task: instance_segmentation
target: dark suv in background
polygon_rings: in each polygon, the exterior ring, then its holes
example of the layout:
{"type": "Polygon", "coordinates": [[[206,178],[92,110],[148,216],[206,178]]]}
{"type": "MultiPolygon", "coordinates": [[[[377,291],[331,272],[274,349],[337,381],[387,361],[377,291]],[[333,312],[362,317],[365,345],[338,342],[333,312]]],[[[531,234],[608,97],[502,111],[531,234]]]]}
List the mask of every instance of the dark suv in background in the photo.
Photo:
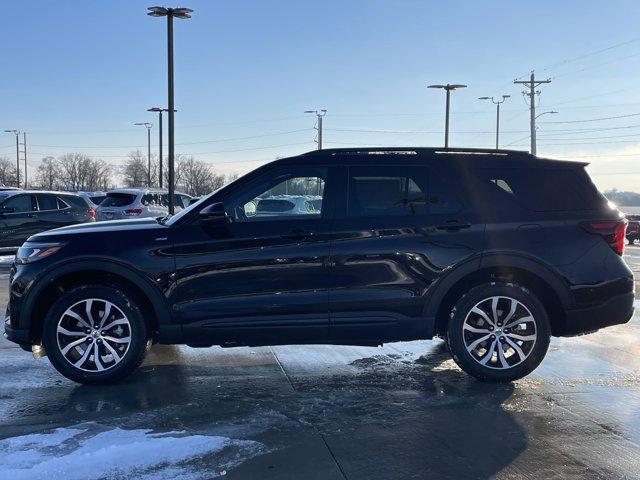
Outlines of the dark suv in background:
{"type": "Polygon", "coordinates": [[[10,301],[5,322],[6,336],[24,347],[44,348],[55,368],[70,379],[84,383],[113,382],[131,373],[142,361],[149,343],[185,343],[193,347],[322,343],[376,346],[386,342],[442,337],[455,361],[468,373],[482,380],[508,381],[527,375],[544,359],[551,335],[570,336],[629,321],[633,311],[634,285],[632,273],[622,259],[626,221],[593,186],[582,164],[542,159],[514,151],[375,148],[326,150],[275,161],[258,169],[169,218],[152,218],[67,227],[33,236],[20,248],[11,274],[10,301]],[[316,209],[258,215],[256,204],[283,195],[312,195],[319,200],[316,209]]]}
{"type": "Polygon", "coordinates": [[[75,194],[59,192],[11,189],[0,191],[0,248],[17,248],[25,242],[31,235],[64,226],[94,221],[95,212],[84,199],[75,194]]]}

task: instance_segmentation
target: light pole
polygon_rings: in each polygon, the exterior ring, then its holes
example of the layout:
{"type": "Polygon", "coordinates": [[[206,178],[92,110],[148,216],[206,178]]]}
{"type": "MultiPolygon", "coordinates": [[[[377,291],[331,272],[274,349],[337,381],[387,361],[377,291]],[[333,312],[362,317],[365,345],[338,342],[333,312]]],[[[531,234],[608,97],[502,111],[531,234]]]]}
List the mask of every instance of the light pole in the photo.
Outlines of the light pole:
{"type": "Polygon", "coordinates": [[[151,123],[145,122],[136,122],[138,123],[134,123],[134,125],[139,126],[144,126],[147,130],[147,135],[148,157],[148,186],[150,189],[151,185],[151,161],[150,138],[150,132],[153,125],[151,123]]]}
{"type": "Polygon", "coordinates": [[[323,120],[324,114],[325,116],[327,112],[326,108],[321,110],[308,110],[303,113],[308,114],[315,114],[317,119],[317,128],[318,132],[317,145],[317,150],[322,150],[323,132],[323,120]]]}
{"type": "Polygon", "coordinates": [[[193,10],[188,8],[167,8],[159,6],[148,7],[148,15],[155,17],[167,17],[167,38],[168,82],[168,178],[169,214],[173,214],[175,202],[174,195],[175,190],[174,173],[175,166],[174,117],[175,108],[174,103],[174,72],[173,49],[173,18],[186,19],[190,18],[193,10]]]}
{"type": "Polygon", "coordinates": [[[19,189],[20,187],[20,176],[19,153],[19,139],[20,131],[18,130],[12,129],[14,130],[9,129],[11,130],[4,130],[5,133],[12,133],[15,135],[16,143],[16,185],[19,189]]]}
{"type": "Polygon", "coordinates": [[[163,188],[163,116],[163,112],[167,112],[169,110],[159,107],[154,107],[147,110],[147,111],[152,112],[157,112],[159,115],[159,188],[163,188]]]}
{"type": "Polygon", "coordinates": [[[426,88],[435,88],[444,89],[446,93],[446,102],[445,125],[445,148],[448,148],[449,140],[448,142],[449,132],[449,123],[450,101],[450,92],[456,89],[461,88],[466,88],[468,85],[458,84],[451,84],[441,85],[430,85],[426,88]]]}
{"type": "Polygon", "coordinates": [[[485,97],[479,97],[480,100],[491,100],[496,106],[496,150],[500,149],[499,148],[499,133],[500,111],[500,105],[505,102],[507,98],[510,98],[510,95],[502,95],[502,99],[497,101],[492,97],[483,96],[485,97]]]}
{"type": "Polygon", "coordinates": [[[533,118],[534,122],[534,128],[533,132],[534,134],[531,138],[531,154],[533,155],[537,155],[537,135],[535,135],[537,128],[537,126],[535,126],[535,120],[536,120],[540,117],[546,114],[556,114],[559,112],[555,111],[546,111],[537,115],[533,118]]]}

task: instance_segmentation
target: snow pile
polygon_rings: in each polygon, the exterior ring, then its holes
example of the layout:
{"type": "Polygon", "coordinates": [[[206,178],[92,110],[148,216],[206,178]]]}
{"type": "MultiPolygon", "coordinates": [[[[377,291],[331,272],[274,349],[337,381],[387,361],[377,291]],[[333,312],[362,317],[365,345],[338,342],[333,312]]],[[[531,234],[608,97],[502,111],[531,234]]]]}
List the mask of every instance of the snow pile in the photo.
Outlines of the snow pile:
{"type": "Polygon", "coordinates": [[[147,429],[126,430],[118,428],[109,429],[99,425],[90,423],[67,428],[59,428],[49,433],[27,435],[0,440],[0,455],[2,459],[2,477],[14,480],[31,479],[64,480],[76,480],[133,478],[147,480],[171,479],[178,480],[209,478],[225,474],[227,469],[265,451],[264,446],[258,442],[232,439],[226,437],[205,435],[188,435],[183,432],[154,433],[147,429]]]}

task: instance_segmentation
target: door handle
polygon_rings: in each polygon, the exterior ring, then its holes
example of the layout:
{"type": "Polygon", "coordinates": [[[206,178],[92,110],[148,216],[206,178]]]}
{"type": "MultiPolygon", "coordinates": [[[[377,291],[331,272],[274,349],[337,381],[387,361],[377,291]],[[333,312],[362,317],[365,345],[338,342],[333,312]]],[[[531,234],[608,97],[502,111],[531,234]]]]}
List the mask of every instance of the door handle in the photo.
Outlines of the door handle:
{"type": "Polygon", "coordinates": [[[294,240],[303,240],[313,236],[314,232],[302,229],[291,229],[288,233],[288,234],[283,235],[282,238],[294,240]]]}
{"type": "Polygon", "coordinates": [[[472,226],[468,223],[460,222],[455,220],[451,220],[435,227],[439,230],[452,231],[457,231],[463,229],[469,228],[472,226]]]}

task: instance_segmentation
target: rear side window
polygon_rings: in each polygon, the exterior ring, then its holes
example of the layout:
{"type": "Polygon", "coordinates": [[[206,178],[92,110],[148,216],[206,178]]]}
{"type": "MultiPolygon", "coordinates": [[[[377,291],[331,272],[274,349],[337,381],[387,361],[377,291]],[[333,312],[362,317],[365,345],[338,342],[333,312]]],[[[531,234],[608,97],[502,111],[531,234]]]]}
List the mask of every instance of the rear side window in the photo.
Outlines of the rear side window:
{"type": "Polygon", "coordinates": [[[352,167],[349,169],[348,206],[347,215],[353,217],[394,216],[402,216],[421,215],[427,213],[427,180],[426,169],[421,167],[352,167]]]}
{"type": "Polygon", "coordinates": [[[58,208],[57,198],[53,195],[41,194],[43,195],[37,195],[37,198],[40,211],[57,210],[58,208]]]}
{"type": "Polygon", "coordinates": [[[108,193],[106,197],[100,204],[101,207],[123,207],[131,204],[135,201],[136,195],[127,193],[122,193],[114,192],[112,193],[108,193]]]}
{"type": "Polygon", "coordinates": [[[605,201],[604,197],[598,192],[583,168],[571,168],[567,169],[551,168],[507,168],[503,169],[480,169],[479,175],[484,184],[493,194],[493,201],[499,201],[506,198],[512,199],[526,209],[534,211],[570,211],[600,209],[605,201]]]}
{"type": "Polygon", "coordinates": [[[101,195],[97,196],[93,196],[89,197],[89,200],[96,205],[100,204],[106,197],[107,196],[101,195]]]}

